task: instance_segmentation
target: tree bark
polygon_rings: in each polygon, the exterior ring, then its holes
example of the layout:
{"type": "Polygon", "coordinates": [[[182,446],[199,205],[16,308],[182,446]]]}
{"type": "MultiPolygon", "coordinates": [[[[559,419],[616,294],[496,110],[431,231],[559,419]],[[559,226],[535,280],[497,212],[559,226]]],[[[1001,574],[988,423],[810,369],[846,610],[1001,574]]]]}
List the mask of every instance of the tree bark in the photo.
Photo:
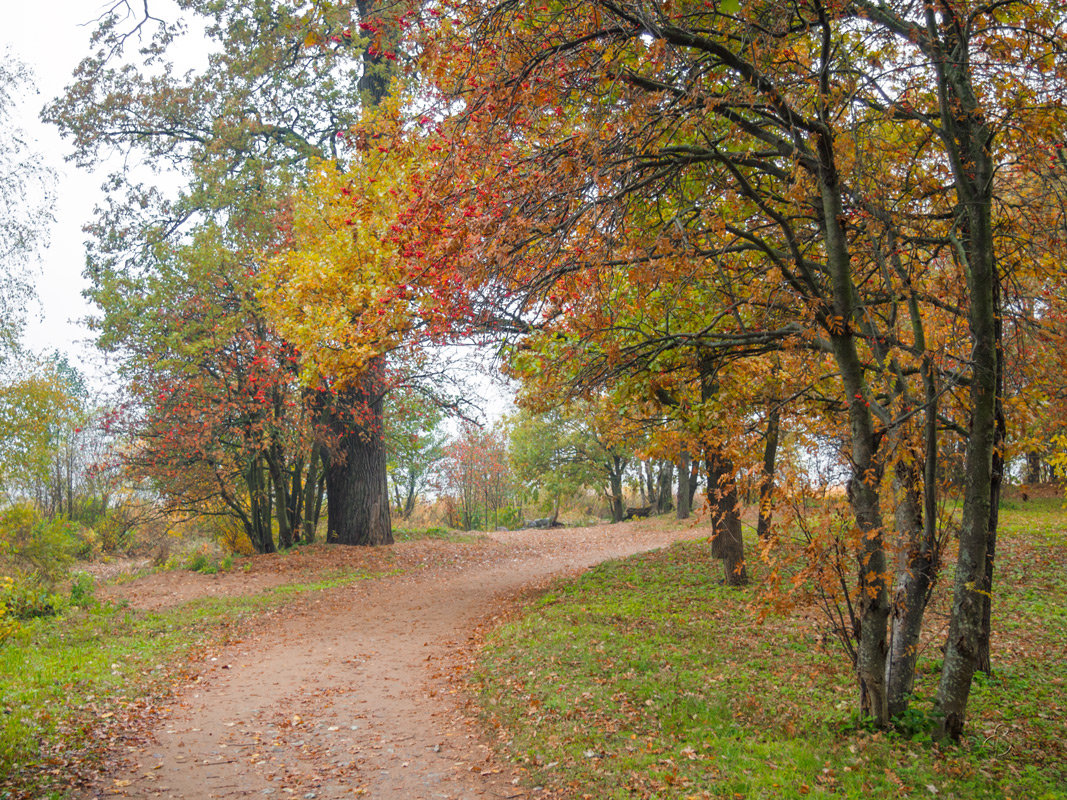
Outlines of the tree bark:
{"type": "Polygon", "coordinates": [[[278,522],[278,543],[281,548],[290,548],[294,543],[294,530],[292,524],[289,484],[283,467],[284,461],[284,455],[280,446],[274,445],[267,457],[270,478],[274,488],[275,515],[278,522]]]}
{"type": "Polygon", "coordinates": [[[303,491],[303,540],[309,544],[315,541],[321,504],[322,476],[320,469],[323,460],[321,443],[316,442],[311,449],[303,491]]]}
{"type": "Polygon", "coordinates": [[[416,498],[416,485],[418,476],[413,468],[409,473],[406,495],[403,505],[401,516],[405,520],[409,518],[414,509],[416,498]]]}
{"type": "Polygon", "coordinates": [[[1003,478],[1004,460],[1003,456],[1006,433],[1006,421],[1003,407],[1004,381],[1003,326],[1002,322],[999,277],[994,286],[994,299],[996,311],[995,330],[997,353],[997,379],[993,460],[991,473],[990,512],[986,548],[984,593],[982,597],[982,612],[977,644],[977,669],[988,674],[992,674],[991,648],[992,594],[999,516],[999,507],[1003,478]]]}
{"type": "Polygon", "coordinates": [[[757,535],[761,542],[769,536],[773,517],[772,505],[777,448],[779,439],[780,419],[780,409],[777,405],[770,409],[766,434],[759,494],[760,495],[757,528],[757,535]]]}
{"type": "Polygon", "coordinates": [[[685,449],[680,453],[678,475],[677,507],[676,514],[677,519],[681,520],[686,519],[690,516],[691,504],[691,494],[689,490],[689,478],[691,459],[689,452],[685,449]]]}
{"type": "Polygon", "coordinates": [[[1031,485],[1036,485],[1041,482],[1042,474],[1042,463],[1041,454],[1036,451],[1032,450],[1027,452],[1026,457],[1026,470],[1024,479],[1024,483],[1031,485]]]}
{"type": "Polygon", "coordinates": [[[271,522],[271,496],[269,483],[265,479],[265,471],[258,456],[249,460],[244,477],[248,491],[249,507],[247,516],[243,516],[244,527],[254,550],[258,553],[272,553],[276,551],[271,522]]]}
{"type": "Polygon", "coordinates": [[[612,522],[617,523],[623,521],[625,514],[625,508],[623,500],[623,488],[622,484],[625,461],[616,455],[610,455],[605,465],[608,473],[610,497],[609,496],[612,518],[612,522]]]}
{"type": "Polygon", "coordinates": [[[674,466],[672,462],[668,461],[661,461],[657,477],[657,485],[656,512],[661,514],[669,512],[673,510],[673,501],[671,489],[674,476],[674,466]]]}
{"type": "Polygon", "coordinates": [[[382,421],[383,396],[380,377],[382,365],[380,357],[372,363],[360,384],[338,392],[330,415],[330,424],[333,434],[326,476],[328,527],[327,542],[363,546],[393,544],[386,466],[387,458],[382,421]]]}
{"type": "Polygon", "coordinates": [[[900,716],[907,709],[913,687],[921,629],[928,597],[936,576],[938,557],[935,527],[923,524],[923,497],[915,461],[902,459],[895,465],[895,487],[899,495],[896,510],[896,529],[903,542],[898,556],[896,585],[890,620],[889,651],[886,667],[887,714],[891,718],[900,716]]]}
{"type": "MultiPolygon", "coordinates": [[[[325,474],[328,518],[327,541],[351,545],[371,546],[393,544],[387,473],[387,459],[382,411],[384,396],[383,378],[384,356],[376,356],[370,360],[358,383],[337,392],[329,411],[329,426],[332,436],[325,474]]],[[[388,47],[366,50],[362,57],[364,69],[359,85],[367,107],[377,107],[388,96],[393,72],[392,63],[383,56],[388,47]]],[[[360,19],[369,20],[378,9],[375,0],[356,0],[360,19]]],[[[385,36],[396,37],[396,31],[387,29],[385,36]]]]}
{"type": "Polygon", "coordinates": [[[993,137],[972,84],[968,59],[958,56],[968,51],[967,35],[952,18],[941,25],[934,19],[932,7],[927,7],[928,27],[944,38],[936,41],[934,62],[946,150],[950,160],[959,207],[957,254],[966,278],[969,304],[968,321],[972,345],[970,396],[971,423],[965,458],[965,488],[953,600],[937,702],[940,736],[958,740],[964,727],[969,694],[978,661],[985,595],[989,594],[987,552],[992,532],[993,502],[999,491],[999,479],[994,464],[996,456],[999,360],[998,319],[999,277],[996,263],[991,214],[994,167],[991,146],[993,137]]]}
{"type": "Polygon", "coordinates": [[[717,447],[709,447],[706,451],[706,461],[708,477],[708,493],[712,532],[712,556],[724,560],[725,584],[731,586],[740,586],[748,584],[748,579],[743,550],[743,540],[740,518],[740,506],[732,461],[717,447]]]}

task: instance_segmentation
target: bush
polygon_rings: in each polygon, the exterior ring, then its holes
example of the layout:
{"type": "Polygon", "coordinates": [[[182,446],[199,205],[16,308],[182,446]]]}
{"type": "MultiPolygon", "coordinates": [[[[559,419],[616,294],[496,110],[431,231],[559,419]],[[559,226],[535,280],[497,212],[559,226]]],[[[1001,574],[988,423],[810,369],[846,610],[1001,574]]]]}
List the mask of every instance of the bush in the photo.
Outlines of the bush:
{"type": "Polygon", "coordinates": [[[503,527],[509,529],[513,529],[521,527],[523,523],[523,518],[522,509],[516,507],[509,506],[499,509],[496,515],[496,521],[497,527],[503,527]]]}
{"type": "Polygon", "coordinates": [[[220,546],[212,542],[203,542],[188,546],[179,553],[168,558],[165,567],[169,569],[179,568],[206,574],[212,574],[230,569],[233,562],[233,554],[224,552],[220,546]]]}
{"type": "Polygon", "coordinates": [[[0,514],[0,570],[9,574],[19,583],[26,582],[43,586],[49,590],[64,578],[77,553],[85,547],[85,543],[76,535],[78,527],[63,517],[46,519],[30,505],[20,504],[3,510],[0,514]]]}
{"type": "Polygon", "coordinates": [[[18,631],[20,626],[14,616],[10,611],[4,599],[6,595],[14,583],[10,577],[0,576],[0,645],[18,631]]]}
{"type": "Polygon", "coordinates": [[[69,594],[69,604],[74,607],[87,608],[96,605],[95,590],[95,580],[91,574],[79,571],[73,574],[69,594]]]}
{"type": "Polygon", "coordinates": [[[129,552],[134,544],[134,538],[135,520],[131,510],[125,507],[109,509],[96,520],[94,527],[99,538],[99,544],[102,551],[106,553],[129,552]]]}
{"type": "Polygon", "coordinates": [[[16,581],[9,584],[0,601],[7,608],[7,613],[16,620],[23,621],[43,617],[55,616],[63,610],[65,604],[62,599],[48,587],[32,579],[16,581]]]}

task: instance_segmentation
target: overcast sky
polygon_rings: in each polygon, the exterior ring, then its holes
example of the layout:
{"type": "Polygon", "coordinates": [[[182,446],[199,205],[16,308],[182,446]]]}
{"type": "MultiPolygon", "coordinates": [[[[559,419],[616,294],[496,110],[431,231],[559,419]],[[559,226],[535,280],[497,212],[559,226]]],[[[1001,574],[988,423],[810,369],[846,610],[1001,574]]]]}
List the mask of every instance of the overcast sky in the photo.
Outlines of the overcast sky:
{"type": "Polygon", "coordinates": [[[63,161],[68,150],[55,129],[39,122],[38,115],[43,105],[61,93],[77,64],[89,51],[90,24],[103,6],[96,0],[41,0],[35,3],[6,4],[0,39],[8,52],[13,53],[33,70],[38,90],[38,95],[26,98],[21,110],[22,127],[58,174],[55,222],[51,234],[49,247],[42,255],[36,288],[41,308],[30,310],[26,342],[37,353],[55,349],[69,354],[73,363],[90,372],[96,371],[87,363],[93,350],[85,344],[90,332],[79,322],[90,310],[80,294],[85,284],[81,275],[85,258],[82,227],[89,219],[98,198],[102,176],[90,174],[63,161]]]}

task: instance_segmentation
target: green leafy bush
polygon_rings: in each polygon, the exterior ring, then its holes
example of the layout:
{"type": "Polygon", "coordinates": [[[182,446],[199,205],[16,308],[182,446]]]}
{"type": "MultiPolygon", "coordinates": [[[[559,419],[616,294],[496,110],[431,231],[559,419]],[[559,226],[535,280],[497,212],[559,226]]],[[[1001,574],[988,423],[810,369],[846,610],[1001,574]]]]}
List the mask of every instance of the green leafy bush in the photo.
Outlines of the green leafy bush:
{"type": "Polygon", "coordinates": [[[130,509],[123,507],[109,509],[100,516],[94,524],[101,550],[106,553],[128,552],[134,546],[134,539],[135,521],[130,509]]]}
{"type": "Polygon", "coordinates": [[[212,574],[230,569],[233,563],[233,554],[225,552],[217,543],[201,541],[195,544],[188,545],[180,552],[168,558],[165,568],[172,569],[184,569],[205,574],[212,574]]]}
{"type": "Polygon", "coordinates": [[[507,506],[500,509],[495,516],[495,520],[497,527],[501,527],[509,529],[513,529],[521,527],[523,523],[523,516],[521,508],[511,506],[507,506]]]}
{"type": "Polygon", "coordinates": [[[96,605],[95,590],[95,580],[91,574],[79,571],[73,574],[69,594],[69,604],[74,607],[87,608],[96,605]]]}
{"type": "Polygon", "coordinates": [[[15,581],[10,584],[0,599],[7,609],[7,613],[17,620],[23,621],[43,617],[50,617],[61,613],[65,606],[63,599],[48,587],[32,579],[21,581],[15,581]]]}
{"type": "Polygon", "coordinates": [[[11,578],[6,576],[0,576],[0,646],[18,630],[20,626],[8,607],[4,599],[5,595],[12,586],[13,582],[11,578]]]}
{"type": "Polygon", "coordinates": [[[45,518],[29,504],[19,504],[0,511],[0,572],[4,572],[13,577],[16,583],[39,584],[50,590],[65,577],[79,550],[84,548],[84,543],[77,534],[79,527],[62,517],[45,518]]]}

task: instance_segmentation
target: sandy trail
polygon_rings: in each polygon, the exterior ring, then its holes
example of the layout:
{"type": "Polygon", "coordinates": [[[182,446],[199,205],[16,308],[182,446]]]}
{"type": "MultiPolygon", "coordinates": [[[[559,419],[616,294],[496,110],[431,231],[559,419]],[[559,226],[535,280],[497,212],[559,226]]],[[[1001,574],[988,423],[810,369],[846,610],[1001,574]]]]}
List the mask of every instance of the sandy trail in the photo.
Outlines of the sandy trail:
{"type": "Polygon", "coordinates": [[[464,648],[476,627],[525,587],[608,560],[706,534],[698,528],[656,530],[654,525],[641,524],[493,534],[499,544],[450,565],[361,582],[304,597],[286,612],[256,625],[246,639],[205,657],[196,681],[171,699],[146,747],[131,747],[118,767],[79,797],[209,798],[292,797],[324,800],[357,796],[411,800],[537,797],[522,788],[515,768],[497,763],[462,705],[448,676],[464,667],[464,648]]]}

